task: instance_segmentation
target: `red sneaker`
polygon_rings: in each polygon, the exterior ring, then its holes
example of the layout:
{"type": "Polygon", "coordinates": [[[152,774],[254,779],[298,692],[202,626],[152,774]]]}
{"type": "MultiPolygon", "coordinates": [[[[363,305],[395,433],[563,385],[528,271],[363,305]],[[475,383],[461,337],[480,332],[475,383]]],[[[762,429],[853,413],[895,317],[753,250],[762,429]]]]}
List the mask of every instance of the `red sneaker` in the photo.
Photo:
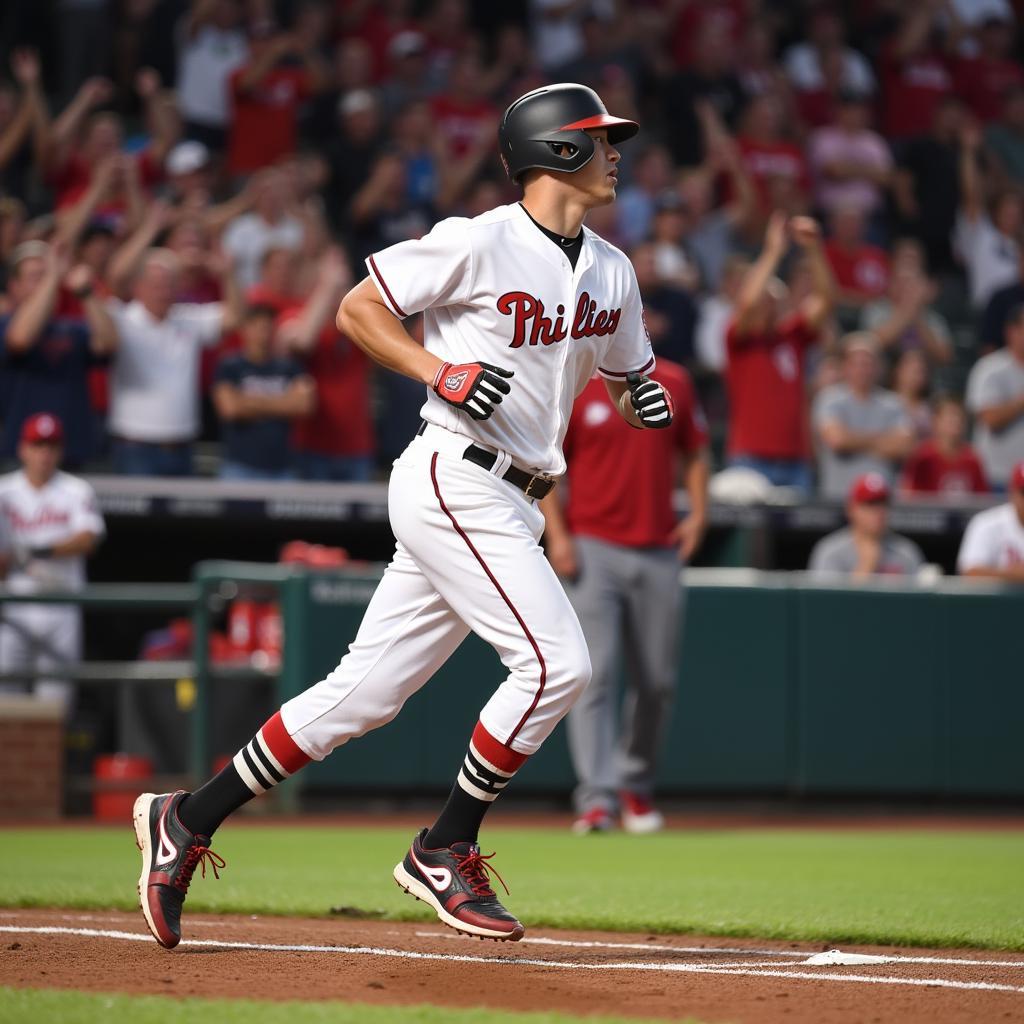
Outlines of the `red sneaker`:
{"type": "Polygon", "coordinates": [[[622,827],[626,831],[633,834],[649,834],[662,830],[664,826],[664,817],[654,806],[649,797],[625,791],[620,794],[622,827]]]}
{"type": "Polygon", "coordinates": [[[610,813],[603,808],[594,808],[577,817],[573,823],[572,830],[576,835],[584,835],[609,831],[613,829],[614,823],[610,813]]]}

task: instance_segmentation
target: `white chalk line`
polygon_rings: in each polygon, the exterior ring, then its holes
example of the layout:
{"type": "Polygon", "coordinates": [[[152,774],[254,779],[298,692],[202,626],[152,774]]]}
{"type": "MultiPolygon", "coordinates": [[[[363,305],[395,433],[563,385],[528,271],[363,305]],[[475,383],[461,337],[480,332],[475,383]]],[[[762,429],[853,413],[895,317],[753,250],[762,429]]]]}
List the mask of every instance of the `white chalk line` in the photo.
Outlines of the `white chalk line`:
{"type": "MultiPolygon", "coordinates": [[[[812,954],[808,951],[785,951],[731,947],[679,946],[649,943],[606,942],[595,940],[573,940],[542,937],[525,937],[519,942],[551,946],[561,946],[573,948],[626,949],[693,954],[721,954],[751,956],[766,956],[799,958],[801,962],[812,954]]],[[[1024,968],[1024,961],[980,960],[976,959],[920,956],[908,956],[894,954],[886,959],[903,964],[913,963],[1024,968]]],[[[416,937],[446,939],[463,942],[465,937],[447,932],[435,931],[416,931],[416,937]]],[[[790,966],[800,966],[799,962],[790,966]]]]}
{"type": "MultiPolygon", "coordinates": [[[[990,982],[973,982],[936,978],[905,978],[848,974],[840,975],[773,969],[768,970],[692,964],[655,964],[647,962],[624,962],[597,964],[544,960],[512,956],[498,957],[436,953],[378,947],[237,942],[213,940],[183,940],[180,946],[279,952],[300,952],[379,956],[399,959],[522,966],[566,970],[617,971],[641,971],[665,973],[724,975],[758,977],[795,978],[816,981],[929,987],[1024,994],[1024,987],[990,982]]],[[[26,926],[0,925],[0,932],[22,934],[69,935],[148,943],[155,941],[147,934],[114,930],[49,926],[26,926]]]]}

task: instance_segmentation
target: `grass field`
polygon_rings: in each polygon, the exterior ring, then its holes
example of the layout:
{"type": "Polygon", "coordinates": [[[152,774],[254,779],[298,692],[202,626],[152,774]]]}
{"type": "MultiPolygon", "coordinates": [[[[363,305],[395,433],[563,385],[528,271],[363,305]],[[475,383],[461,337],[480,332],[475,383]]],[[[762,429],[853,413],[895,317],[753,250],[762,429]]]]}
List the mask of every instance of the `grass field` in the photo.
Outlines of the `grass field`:
{"type": "MultiPolygon", "coordinates": [[[[579,1024],[580,1017],[549,1013],[508,1013],[491,1010],[422,1006],[397,1007],[333,1002],[267,1002],[248,1000],[173,999],[162,997],[137,997],[52,991],[20,990],[0,987],[0,1024],[38,1024],[42,1021],[59,1021],[63,1024],[94,1024],[98,1021],[130,1021],[135,1024],[194,1024],[197,1020],[215,1021],[219,1024],[483,1024],[579,1024]]],[[[592,1024],[644,1024],[640,1018],[587,1017],[592,1024]]],[[[679,1024],[699,1024],[691,1019],[679,1024]]]]}
{"type": "MultiPolygon", "coordinates": [[[[512,889],[507,903],[528,925],[887,944],[1024,949],[1024,832],[950,832],[905,830],[839,831],[809,829],[670,832],[640,839],[619,835],[578,838],[561,830],[493,828],[484,833],[485,852],[498,849],[497,865],[512,889]]],[[[429,920],[422,906],[397,890],[390,871],[412,837],[407,831],[390,828],[342,829],[253,825],[218,833],[216,848],[229,862],[219,881],[197,878],[189,898],[189,910],[323,916],[336,905],[394,919],[429,920]]],[[[133,909],[139,860],[130,828],[120,829],[6,829],[0,841],[0,906],[133,909]]]]}

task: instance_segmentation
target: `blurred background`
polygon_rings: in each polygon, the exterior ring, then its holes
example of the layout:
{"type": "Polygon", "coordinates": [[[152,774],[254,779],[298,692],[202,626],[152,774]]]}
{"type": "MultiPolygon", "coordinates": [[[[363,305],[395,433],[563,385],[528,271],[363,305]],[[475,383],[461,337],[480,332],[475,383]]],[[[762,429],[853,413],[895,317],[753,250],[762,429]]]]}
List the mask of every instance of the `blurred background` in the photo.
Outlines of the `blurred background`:
{"type": "MultiPolygon", "coordinates": [[[[632,257],[656,353],[689,369],[708,420],[713,454],[709,534],[693,568],[665,792],[684,795],[1007,801],[1024,795],[1019,739],[1024,713],[1012,627],[1021,620],[1024,546],[1010,525],[1005,549],[977,556],[975,576],[953,581],[966,525],[988,507],[1024,508],[1013,467],[1024,457],[1024,91],[1019,4],[1008,0],[773,2],[766,0],[434,0],[6,0],[0,15],[0,458],[14,472],[31,417],[48,413],[62,424],[63,467],[90,484],[106,535],[88,556],[81,655],[61,663],[74,695],[29,745],[23,709],[1,727],[9,751],[64,749],[51,786],[6,813],[123,813],[116,775],[180,779],[232,754],[283,696],[303,688],[338,660],[393,543],[386,516],[387,469],[417,428],[423,388],[373,366],[334,326],[334,313],[372,251],[425,234],[440,218],[473,215],[519,198],[497,159],[496,124],[509,101],[544,82],[575,81],[595,87],[613,114],[639,120],[642,134],[622,149],[617,203],[593,212],[586,223],[632,257]],[[781,254],[759,333],[778,372],[766,373],[728,343],[735,301],[775,211],[819,220],[837,295],[833,316],[806,345],[791,344],[790,319],[816,285],[800,248],[781,254]],[[919,552],[912,565],[825,584],[803,575],[817,543],[851,519],[852,528],[909,539],[919,552]],[[757,451],[762,424],[782,422],[795,439],[789,451],[757,451]],[[849,393],[878,405],[880,419],[843,421],[849,393]],[[853,470],[882,476],[885,494],[852,494],[853,470]],[[857,524],[859,504],[884,504],[884,522],[857,524]],[[850,432],[861,436],[863,461],[851,462],[850,432]]],[[[453,758],[499,665],[472,641],[445,671],[429,706],[309,772],[306,799],[444,792],[455,763],[436,754],[438,729],[451,730],[453,758]],[[466,721],[442,711],[472,687],[466,721]]],[[[572,779],[561,739],[524,771],[520,794],[563,802],[572,779]]]]}

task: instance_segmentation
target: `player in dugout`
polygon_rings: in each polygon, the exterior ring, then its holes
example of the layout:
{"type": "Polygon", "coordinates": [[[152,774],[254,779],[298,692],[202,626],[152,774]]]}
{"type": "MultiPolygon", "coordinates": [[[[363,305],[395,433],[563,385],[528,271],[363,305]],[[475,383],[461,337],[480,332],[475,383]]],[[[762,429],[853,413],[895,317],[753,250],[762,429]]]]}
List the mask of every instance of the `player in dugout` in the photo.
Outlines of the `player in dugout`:
{"type": "MultiPolygon", "coordinates": [[[[224,860],[209,849],[212,834],[234,810],[346,742],[389,722],[473,631],[495,648],[508,673],[481,711],[447,803],[433,825],[419,833],[392,873],[401,888],[427,903],[445,925],[482,938],[518,941],[526,929],[501,903],[489,880],[494,869],[476,841],[485,813],[587,687],[592,666],[582,630],[563,588],[539,545],[545,519],[535,503],[549,493],[565,469],[562,443],[575,398],[598,371],[617,412],[636,428],[669,428],[673,400],[662,384],[644,375],[655,366],[635,275],[627,256],[582,225],[589,210],[615,201],[620,144],[638,132],[637,123],[610,115],[597,94],[582,85],[562,84],[533,89],[509,106],[499,126],[500,153],[510,177],[524,188],[523,200],[476,216],[443,220],[421,239],[402,242],[367,257],[368,276],[342,299],[337,327],[374,360],[425,385],[422,428],[394,464],[389,484],[389,513],[398,546],[354,639],[335,671],[283,706],[221,772],[193,793],[142,794],[133,816],[143,864],[138,889],[144,917],[157,942],[168,949],[180,942],[182,904],[197,866],[220,868],[224,860]],[[423,311],[424,345],[417,344],[401,321],[423,311]]],[[[478,680],[469,680],[466,699],[473,701],[478,680]]]]}

